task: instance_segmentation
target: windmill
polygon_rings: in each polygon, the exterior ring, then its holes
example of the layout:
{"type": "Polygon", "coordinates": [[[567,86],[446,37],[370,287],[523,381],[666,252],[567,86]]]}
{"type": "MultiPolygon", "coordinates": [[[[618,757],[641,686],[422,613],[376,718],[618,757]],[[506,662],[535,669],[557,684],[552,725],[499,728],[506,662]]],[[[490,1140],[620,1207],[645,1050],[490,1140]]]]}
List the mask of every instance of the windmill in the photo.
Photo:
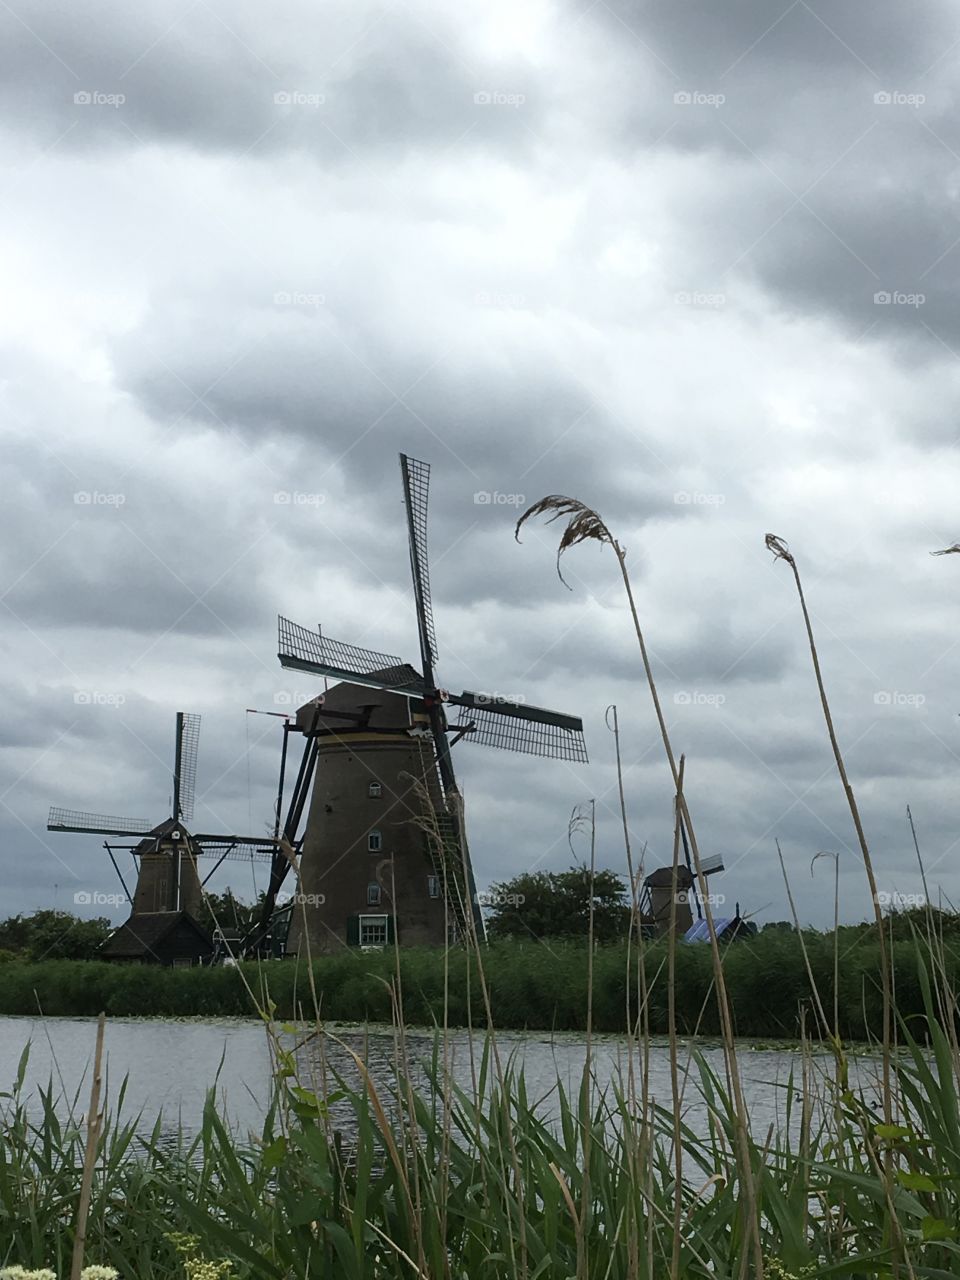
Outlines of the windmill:
{"type": "MultiPolygon", "coordinates": [[[[420,775],[439,838],[429,842],[435,880],[444,886],[443,898],[462,930],[471,914],[478,936],[484,936],[472,865],[465,849],[461,800],[450,748],[462,740],[501,749],[576,762],[587,761],[580,718],[529,705],[521,700],[472,691],[451,693],[438,686],[436,668],[438,655],[427,553],[427,523],[430,465],[401,454],[400,461],[420,659],[419,672],[394,656],[336,640],[281,617],[279,621],[279,661],[284,668],[344,682],[298,712],[297,728],[338,754],[338,775],[322,795],[317,795],[324,771],[318,772],[304,843],[303,876],[318,857],[326,857],[334,866],[326,881],[337,901],[336,911],[352,911],[342,883],[354,858],[348,836],[357,823],[368,822],[357,813],[362,780],[369,774],[368,795],[380,797],[379,773],[388,747],[398,752],[413,739],[424,760],[420,775]],[[374,752],[365,767],[359,752],[364,743],[374,752]],[[349,764],[357,781],[348,781],[349,764]]],[[[288,867],[285,858],[276,857],[270,889],[279,888],[288,867]]],[[[376,883],[370,878],[371,901],[380,901],[376,883]]]]}
{"type": "Polygon", "coordinates": [[[153,942],[158,941],[158,929],[166,929],[173,917],[189,916],[194,925],[202,905],[203,887],[224,860],[271,860],[278,842],[268,837],[190,832],[185,824],[193,819],[200,722],[200,715],[177,712],[171,815],[156,825],[146,820],[117,817],[56,807],[51,807],[46,828],[51,831],[83,833],[130,839],[140,837],[133,843],[118,844],[107,839],[103,843],[132,908],[130,919],[123,928],[140,943],[144,959],[153,954],[153,942]],[[114,854],[117,849],[128,849],[139,862],[136,886],[131,896],[114,854]],[[216,858],[213,867],[201,882],[197,864],[200,857],[216,858]],[[163,915],[166,921],[148,919],[163,915]]]}

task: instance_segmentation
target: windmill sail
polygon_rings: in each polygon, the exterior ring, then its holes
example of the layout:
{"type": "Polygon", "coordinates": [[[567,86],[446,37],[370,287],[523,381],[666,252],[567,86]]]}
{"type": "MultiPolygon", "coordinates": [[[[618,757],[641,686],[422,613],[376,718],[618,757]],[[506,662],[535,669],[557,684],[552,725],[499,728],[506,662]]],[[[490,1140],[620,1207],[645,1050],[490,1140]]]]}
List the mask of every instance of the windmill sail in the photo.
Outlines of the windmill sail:
{"type": "Polygon", "coordinates": [[[71,832],[122,836],[127,835],[148,835],[155,825],[143,819],[134,819],[77,811],[60,807],[51,807],[48,818],[47,829],[52,831],[71,832]]]}
{"type": "Polygon", "coordinates": [[[588,758],[583,736],[582,721],[578,718],[493,695],[465,692],[450,697],[450,702],[459,707],[458,729],[466,729],[465,739],[496,748],[544,757],[585,763],[588,758]]]}
{"type": "Polygon", "coordinates": [[[175,772],[175,792],[178,798],[177,802],[178,812],[174,815],[188,821],[192,819],[194,811],[198,746],[201,717],[197,714],[185,713],[177,713],[177,742],[175,772]]]}
{"type": "Polygon", "coordinates": [[[426,679],[437,661],[437,649],[427,554],[427,526],[430,465],[402,454],[400,458],[408,529],[409,547],[422,659],[426,679]]]}
{"type": "Polygon", "coordinates": [[[400,658],[341,642],[299,625],[281,616],[278,620],[279,640],[278,658],[283,667],[397,693],[410,697],[423,697],[425,690],[422,680],[411,680],[411,669],[403,664],[400,658]]]}

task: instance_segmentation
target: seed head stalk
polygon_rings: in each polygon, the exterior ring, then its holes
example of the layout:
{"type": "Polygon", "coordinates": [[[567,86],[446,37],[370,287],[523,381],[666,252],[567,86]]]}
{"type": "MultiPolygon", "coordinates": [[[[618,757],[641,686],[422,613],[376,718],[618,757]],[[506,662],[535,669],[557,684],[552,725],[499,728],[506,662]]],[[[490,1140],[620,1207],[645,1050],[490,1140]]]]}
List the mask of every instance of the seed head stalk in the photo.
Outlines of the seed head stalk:
{"type": "Polygon", "coordinates": [[[584,541],[594,540],[611,547],[617,559],[634,627],[644,671],[672,778],[682,821],[689,836],[700,896],[703,901],[709,931],[726,1069],[734,1101],[737,1162],[743,1193],[744,1238],[747,1247],[741,1255],[740,1276],[746,1277],[751,1249],[754,1262],[754,1273],[758,1280],[764,1277],[764,1266],[757,1214],[757,1198],[751,1158],[747,1114],[737,1058],[733,1025],[717,937],[695,832],[681,784],[680,774],[660,701],[641,626],[626,562],[626,553],[597,513],[578,500],[560,495],[549,495],[531,506],[519,518],[515,531],[516,539],[524,522],[536,516],[548,515],[547,523],[566,518],[557,553],[557,573],[567,586],[560,570],[560,560],[566,550],[584,541]]]}
{"type": "Polygon", "coordinates": [[[889,958],[883,918],[879,902],[878,889],[871,857],[856,799],[848,777],[836,733],[826,692],[811,622],[796,561],[783,539],[769,533],[764,541],[776,558],[784,560],[791,568],[795,582],[812,659],[814,672],[827,730],[838,772],[854,825],[870,890],[877,929],[881,966],[883,1010],[883,1066],[884,1120],[889,1126],[892,1122],[891,1066],[892,1016],[891,981],[889,958]]]}

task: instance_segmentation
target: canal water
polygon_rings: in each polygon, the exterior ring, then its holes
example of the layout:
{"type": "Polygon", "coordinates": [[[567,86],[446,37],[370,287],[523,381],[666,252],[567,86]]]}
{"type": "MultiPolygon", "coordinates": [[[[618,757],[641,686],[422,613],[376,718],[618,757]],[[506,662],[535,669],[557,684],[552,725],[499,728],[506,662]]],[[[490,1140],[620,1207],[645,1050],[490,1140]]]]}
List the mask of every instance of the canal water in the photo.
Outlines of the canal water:
{"type": "MultiPolygon", "coordinates": [[[[162,1114],[161,1133],[193,1135],[199,1128],[207,1091],[215,1088],[219,1113],[239,1136],[258,1130],[271,1093],[271,1053],[266,1030],[260,1023],[236,1020],[152,1020],[118,1019],[107,1023],[105,1084],[108,1108],[114,1110],[121,1084],[126,1081],[123,1117],[148,1132],[162,1114]]],[[[30,1107],[37,1107],[38,1091],[52,1082],[60,1113],[78,1118],[86,1113],[96,1032],[95,1019],[0,1017],[0,1094],[12,1088],[24,1047],[30,1045],[24,1088],[30,1107]]],[[[329,1024],[322,1046],[287,1031],[282,1038],[296,1049],[302,1084],[312,1088],[335,1087],[334,1074],[339,1071],[350,1085],[360,1078],[350,1049],[364,1060],[373,1082],[386,1097],[395,1083],[396,1048],[390,1027],[357,1028],[329,1024]]],[[[577,1093],[587,1051],[582,1034],[497,1032],[501,1060],[523,1068],[529,1100],[540,1100],[545,1115],[554,1114],[558,1079],[571,1096],[577,1093]]],[[[799,1052],[789,1047],[752,1046],[744,1042],[739,1058],[753,1131],[762,1140],[769,1128],[783,1126],[791,1071],[800,1079],[799,1052]]],[[[593,1043],[594,1072],[600,1086],[626,1075],[627,1047],[624,1037],[600,1036],[593,1043]]],[[[471,1093],[472,1065],[480,1060],[482,1037],[452,1030],[447,1043],[453,1078],[471,1093]]],[[[406,1051],[414,1081],[427,1084],[435,1038],[430,1030],[410,1030],[406,1037],[406,1051]]],[[[650,1052],[650,1094],[662,1105],[670,1107],[669,1055],[666,1044],[655,1041],[650,1052]]],[[[685,1119],[696,1131],[705,1123],[706,1113],[692,1078],[687,1088],[685,1119]]],[[[723,1078],[723,1056],[719,1045],[699,1044],[704,1059],[723,1078]]],[[[349,1128],[347,1107],[334,1108],[334,1122],[349,1128]]],[[[876,1064],[861,1061],[858,1074],[867,1081],[876,1064]]]]}

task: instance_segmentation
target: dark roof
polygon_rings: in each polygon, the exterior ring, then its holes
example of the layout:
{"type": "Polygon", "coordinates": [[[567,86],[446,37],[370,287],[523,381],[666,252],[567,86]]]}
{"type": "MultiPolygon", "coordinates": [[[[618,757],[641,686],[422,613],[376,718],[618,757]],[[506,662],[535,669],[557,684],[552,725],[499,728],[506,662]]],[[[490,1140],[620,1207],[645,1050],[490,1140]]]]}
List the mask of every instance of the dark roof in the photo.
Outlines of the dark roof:
{"type": "Polygon", "coordinates": [[[157,840],[170,836],[174,830],[180,831],[188,842],[192,838],[183,823],[171,817],[156,826],[141,840],[133,851],[135,856],[156,851],[157,840]]]}
{"type": "Polygon", "coordinates": [[[187,911],[168,911],[164,912],[145,912],[133,914],[126,922],[113,932],[100,949],[100,955],[106,958],[141,957],[155,952],[169,934],[182,922],[186,922],[212,950],[213,942],[206,930],[187,911]]]}
{"type": "MultiPolygon", "coordinates": [[[[650,888],[670,888],[674,883],[674,869],[671,865],[656,870],[646,877],[644,885],[650,888]]],[[[689,888],[693,883],[693,877],[687,867],[680,864],[676,869],[676,884],[684,888],[689,888]]]]}

